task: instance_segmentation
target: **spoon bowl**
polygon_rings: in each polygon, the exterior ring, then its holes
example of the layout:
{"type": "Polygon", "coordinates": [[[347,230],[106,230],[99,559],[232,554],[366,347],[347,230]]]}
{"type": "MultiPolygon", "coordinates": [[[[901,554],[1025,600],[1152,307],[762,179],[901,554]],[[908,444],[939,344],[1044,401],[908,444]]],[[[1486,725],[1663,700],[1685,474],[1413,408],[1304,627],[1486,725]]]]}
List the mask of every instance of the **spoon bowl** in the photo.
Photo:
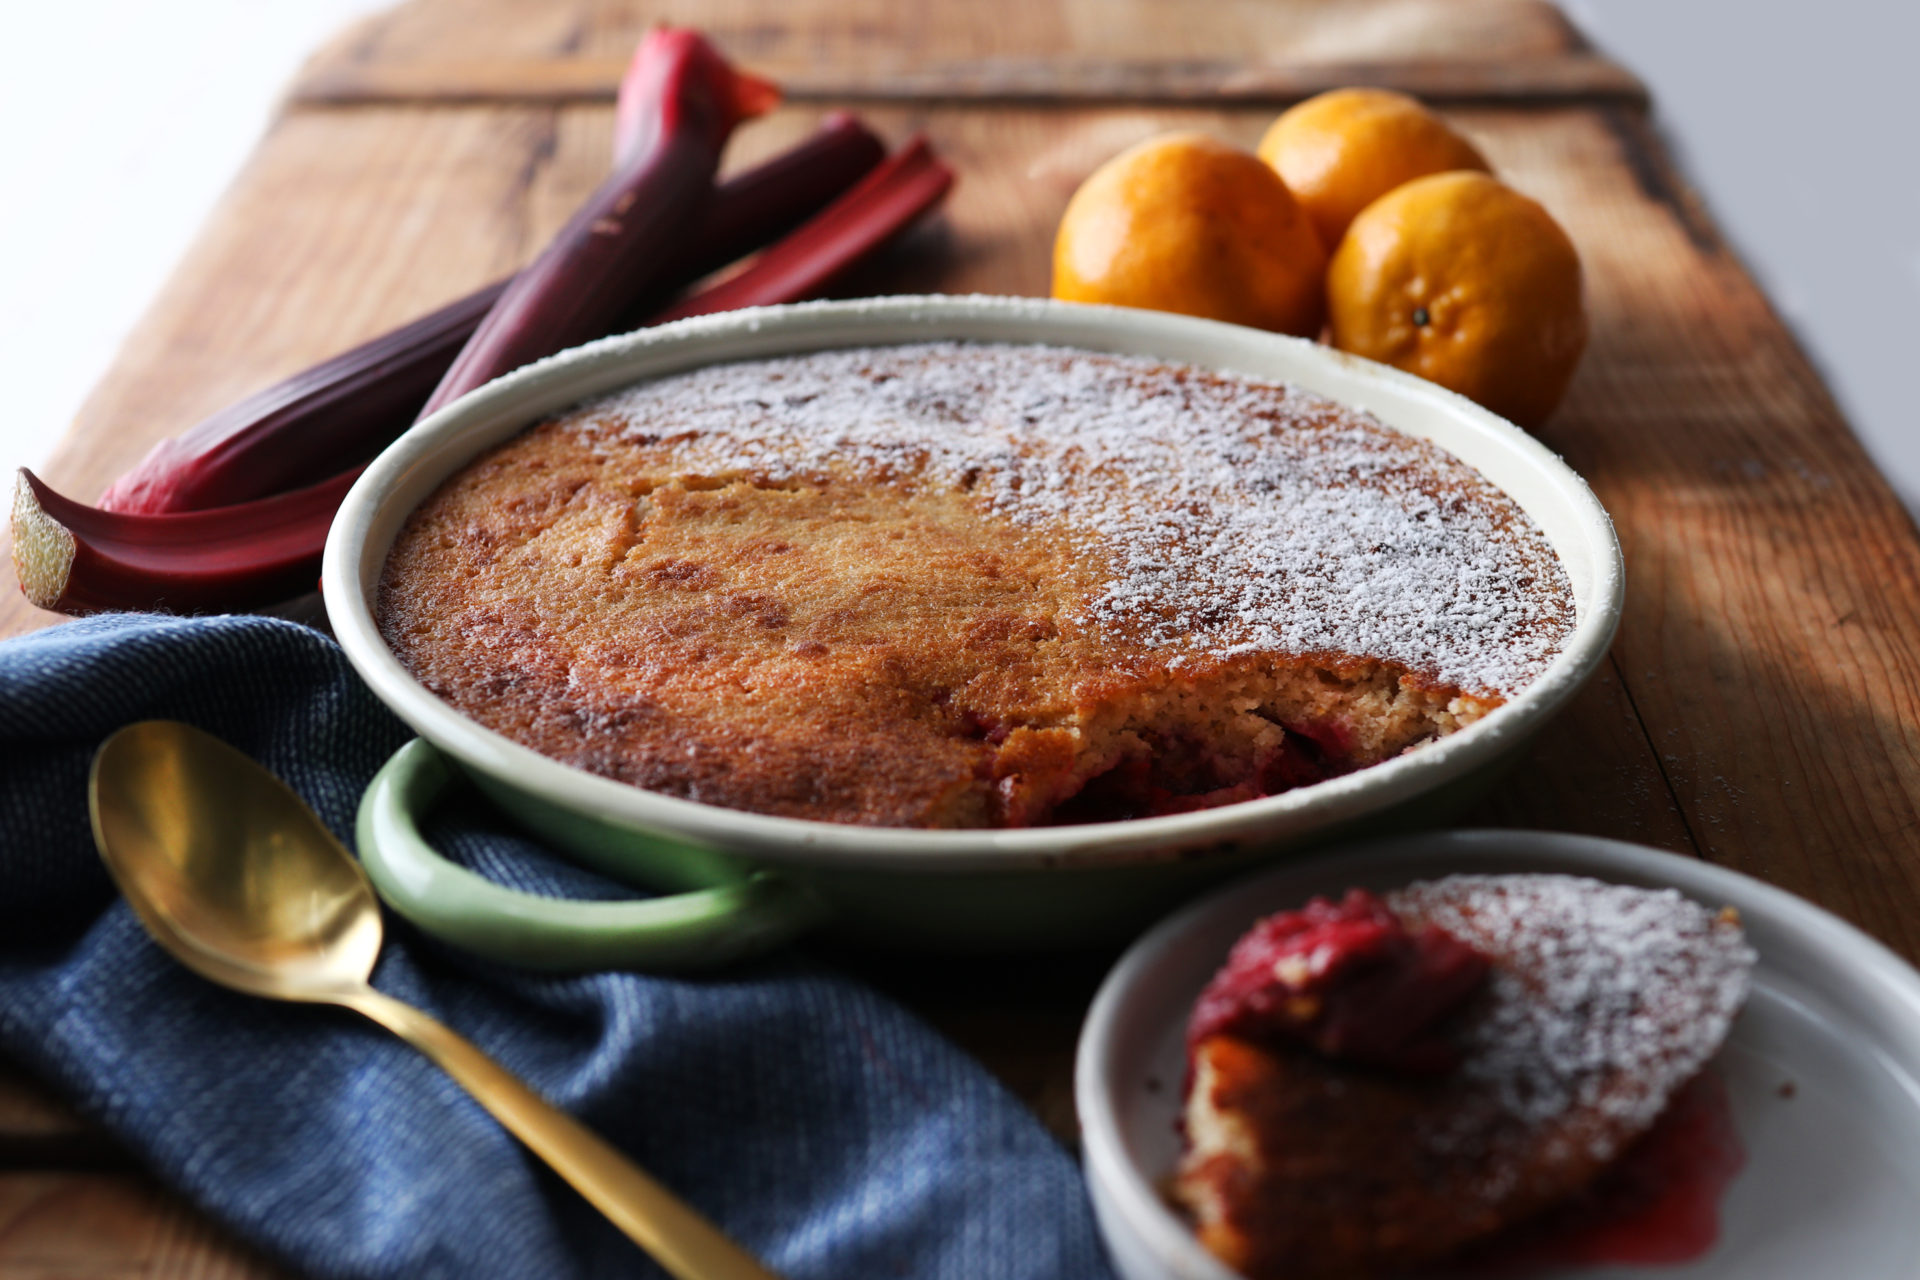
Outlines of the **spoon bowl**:
{"type": "Polygon", "coordinates": [[[285,783],[221,740],[176,722],[147,721],[116,732],[96,755],[89,792],[94,836],[109,871],[148,929],[172,939],[168,949],[201,975],[250,994],[289,1000],[325,1000],[368,981],[384,937],[379,905],[364,871],[306,804],[285,783]]]}
{"type": "Polygon", "coordinates": [[[424,1013],[372,988],[368,983],[382,942],[380,903],[359,864],[300,798],[277,777],[222,741],[181,722],[147,720],[118,731],[98,750],[89,781],[89,805],[96,844],[110,873],[156,943],[204,978],[251,995],[348,1007],[381,1024],[434,1060],[507,1128],[679,1280],[778,1280],[744,1250],[601,1139],[539,1096],[476,1047],[424,1013]]]}

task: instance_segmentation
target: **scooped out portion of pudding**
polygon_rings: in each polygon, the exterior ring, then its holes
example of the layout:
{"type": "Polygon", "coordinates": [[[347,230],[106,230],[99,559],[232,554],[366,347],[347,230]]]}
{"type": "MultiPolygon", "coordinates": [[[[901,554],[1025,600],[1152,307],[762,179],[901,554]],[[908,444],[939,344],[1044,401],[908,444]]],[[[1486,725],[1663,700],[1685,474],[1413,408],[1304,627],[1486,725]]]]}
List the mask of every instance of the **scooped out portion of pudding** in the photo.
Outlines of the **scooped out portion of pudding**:
{"type": "Polygon", "coordinates": [[[642,383],[539,424],[458,471],[413,514],[390,553],[376,602],[383,635],[417,678],[470,718],[551,757],[649,790],[738,809],[846,823],[931,827],[1029,826],[1175,813],[1269,795],[1381,762],[1472,723],[1524,688],[1553,660],[1575,620],[1568,580],[1544,535],[1513,501],[1452,455],[1331,402],[1281,385],[1147,360],[1038,346],[944,343],[825,352],[716,366],[642,383]]]}
{"type": "MultiPolygon", "coordinates": [[[[1576,1229],[1540,1214],[1587,1192],[1641,1151],[1676,1097],[1690,1102],[1676,1121],[1696,1148],[1710,1131],[1702,1069],[1719,1049],[1747,995],[1754,958],[1732,913],[1716,913],[1679,895],[1563,875],[1456,876],[1374,897],[1362,893],[1265,920],[1239,943],[1196,1007],[1189,1035],[1190,1073],[1184,1118],[1187,1147],[1172,1189],[1208,1249],[1252,1280],[1382,1276],[1445,1261],[1531,1220],[1576,1229]]],[[[1731,1173],[1718,1153],[1677,1151],[1670,1141],[1653,1152],[1670,1164],[1705,1154],[1714,1197],[1731,1173]]]]}

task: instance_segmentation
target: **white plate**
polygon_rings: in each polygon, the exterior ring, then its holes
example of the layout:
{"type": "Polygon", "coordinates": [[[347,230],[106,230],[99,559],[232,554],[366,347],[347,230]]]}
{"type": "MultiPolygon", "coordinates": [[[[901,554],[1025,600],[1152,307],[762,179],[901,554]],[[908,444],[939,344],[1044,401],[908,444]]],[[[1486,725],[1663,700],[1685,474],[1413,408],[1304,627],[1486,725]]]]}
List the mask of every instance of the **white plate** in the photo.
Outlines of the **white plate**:
{"type": "Polygon", "coordinates": [[[1453,873],[1560,872],[1631,884],[1675,887],[1706,905],[1737,907],[1759,958],[1752,996],[1715,1065],[1729,1087],[1737,1127],[1750,1159],[1722,1202],[1722,1239],[1707,1256],[1688,1265],[1655,1269],[1600,1267],[1540,1273],[1592,1280],[1708,1280],[1894,1279],[1920,1276],[1920,973],[1866,935],[1799,898],[1723,868],[1633,845],[1587,837],[1533,832],[1464,831],[1403,838],[1330,853],[1238,882],[1185,909],[1152,930],[1124,955],[1097,995],[1080,1038],[1075,1086],[1094,1207],[1119,1271],[1128,1280],[1233,1280],[1233,1273],[1207,1254],[1154,1190],[1174,1166],[1187,1011],[1236,938],[1263,915],[1356,885],[1381,890],[1453,873]]]}

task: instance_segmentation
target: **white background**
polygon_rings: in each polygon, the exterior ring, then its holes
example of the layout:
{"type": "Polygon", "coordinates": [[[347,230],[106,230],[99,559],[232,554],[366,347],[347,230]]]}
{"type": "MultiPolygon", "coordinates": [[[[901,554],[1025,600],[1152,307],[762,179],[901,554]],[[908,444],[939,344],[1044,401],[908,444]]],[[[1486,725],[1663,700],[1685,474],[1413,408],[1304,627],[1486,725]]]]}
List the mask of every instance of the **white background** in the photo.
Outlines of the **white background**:
{"type": "MultiPolygon", "coordinates": [[[[8,411],[0,419],[0,477],[44,458],[256,140],[282,87],[314,44],[382,0],[11,0],[0,36],[0,147],[9,177],[0,204],[0,363],[8,411]]],[[[1605,48],[1653,87],[1659,121],[1722,226],[1810,350],[1863,438],[1913,507],[1920,504],[1920,420],[1909,375],[1920,363],[1920,102],[1913,61],[1920,46],[1920,0],[1565,0],[1570,14],[1605,48]]]]}

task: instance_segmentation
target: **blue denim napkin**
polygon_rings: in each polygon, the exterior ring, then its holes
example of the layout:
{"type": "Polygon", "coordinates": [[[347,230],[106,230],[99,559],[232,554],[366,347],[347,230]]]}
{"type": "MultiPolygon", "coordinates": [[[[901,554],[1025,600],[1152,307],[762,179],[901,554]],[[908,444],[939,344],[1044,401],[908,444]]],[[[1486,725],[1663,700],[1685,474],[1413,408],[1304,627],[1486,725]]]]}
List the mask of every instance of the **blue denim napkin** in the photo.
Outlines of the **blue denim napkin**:
{"type": "MultiPolygon", "coordinates": [[[[296,1269],[321,1277],[592,1277],[660,1274],[635,1248],[532,1158],[422,1056],[352,1014],[233,995],[188,973],[150,943],[104,873],[89,836],[84,783],[93,750],[121,724],[154,716],[190,720],[279,772],[348,841],[361,788],[409,733],[370,696],[329,639],[295,623],[252,617],[187,620],[123,615],[78,622],[0,644],[0,1052],[41,1074],[198,1206],[296,1269]]],[[[614,973],[559,978],[495,970],[430,944],[393,918],[375,985],[442,1018],[665,1181],[788,1277],[945,1277],[968,1280],[1110,1276],[1073,1160],[986,1072],[912,1016],[865,987],[795,955],[693,979],[614,973]]],[[[484,814],[442,816],[437,838],[483,868],[535,890],[601,897],[627,893],[547,856],[484,814]]]]}

